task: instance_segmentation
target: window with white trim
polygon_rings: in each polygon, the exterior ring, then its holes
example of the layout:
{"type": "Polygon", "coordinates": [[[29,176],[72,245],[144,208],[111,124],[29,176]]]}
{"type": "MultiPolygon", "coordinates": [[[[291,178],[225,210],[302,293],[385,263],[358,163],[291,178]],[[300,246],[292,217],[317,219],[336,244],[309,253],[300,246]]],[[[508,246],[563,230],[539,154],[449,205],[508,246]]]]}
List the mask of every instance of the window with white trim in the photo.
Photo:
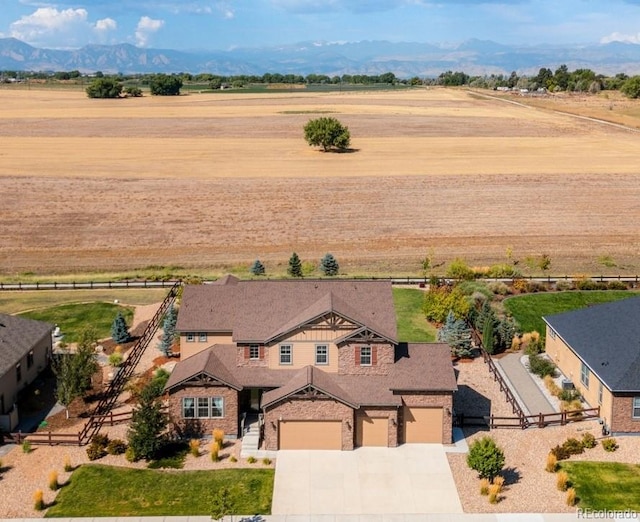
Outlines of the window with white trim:
{"type": "Polygon", "coordinates": [[[549,337],[552,339],[556,339],[556,333],[554,329],[552,327],[548,326],[547,326],[549,334],[549,337]]]}
{"type": "Polygon", "coordinates": [[[315,350],[315,365],[327,365],[329,361],[328,360],[329,351],[328,350],[328,345],[316,345],[315,350]]]}
{"type": "Polygon", "coordinates": [[[581,364],[581,382],[588,390],[589,386],[589,369],[586,364],[582,363],[581,364]]]}
{"type": "Polygon", "coordinates": [[[195,334],[193,333],[187,333],[186,336],[186,341],[189,342],[195,342],[195,334]]]}
{"type": "Polygon", "coordinates": [[[640,397],[637,396],[633,398],[633,418],[640,418],[640,397]]]}
{"type": "Polygon", "coordinates": [[[370,346],[364,346],[360,348],[360,365],[363,366],[371,366],[372,364],[372,351],[370,346]]]}
{"type": "Polygon", "coordinates": [[[206,332],[202,332],[198,333],[198,341],[201,342],[207,342],[207,339],[208,337],[206,332]]]}
{"type": "Polygon", "coordinates": [[[292,345],[281,345],[279,352],[279,361],[281,365],[288,365],[292,364],[292,345]]]}
{"type": "Polygon", "coordinates": [[[258,360],[260,357],[260,350],[259,345],[250,345],[249,348],[249,359],[252,360],[258,360]]]}
{"type": "Polygon", "coordinates": [[[601,405],[602,405],[603,399],[603,384],[601,383],[599,383],[598,392],[598,404],[601,405]]]}
{"type": "Polygon", "coordinates": [[[202,419],[209,418],[224,418],[224,397],[199,397],[195,398],[191,397],[186,397],[182,399],[182,414],[183,418],[198,418],[202,419]]]}
{"type": "Polygon", "coordinates": [[[34,363],[34,352],[32,349],[27,355],[27,367],[28,369],[32,367],[34,363]]]}

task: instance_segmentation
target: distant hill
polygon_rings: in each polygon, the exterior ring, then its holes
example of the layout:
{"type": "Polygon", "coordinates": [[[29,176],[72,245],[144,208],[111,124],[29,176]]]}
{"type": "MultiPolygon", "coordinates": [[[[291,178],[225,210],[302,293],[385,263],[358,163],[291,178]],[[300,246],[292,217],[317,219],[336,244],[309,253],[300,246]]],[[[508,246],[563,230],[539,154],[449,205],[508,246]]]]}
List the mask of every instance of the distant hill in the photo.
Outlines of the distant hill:
{"type": "Polygon", "coordinates": [[[407,42],[367,41],[352,43],[307,42],[277,47],[253,48],[238,48],[227,51],[183,51],[140,48],[127,44],[110,45],[89,45],[76,50],[56,50],[36,48],[13,38],[0,39],[0,70],[59,71],[79,70],[84,73],[100,71],[107,73],[169,73],[186,72],[195,74],[205,72],[222,75],[263,74],[267,72],[305,75],[313,73],[330,75],[355,74],[373,75],[391,71],[400,78],[414,77],[434,77],[447,70],[462,71],[472,75],[492,74],[508,74],[514,70],[521,74],[536,74],[541,67],[555,68],[565,63],[570,69],[589,68],[598,73],[613,75],[617,73],[640,74],[640,45],[616,42],[605,44],[578,46],[523,46],[503,45],[492,41],[470,40],[454,46],[449,46],[407,42]]]}

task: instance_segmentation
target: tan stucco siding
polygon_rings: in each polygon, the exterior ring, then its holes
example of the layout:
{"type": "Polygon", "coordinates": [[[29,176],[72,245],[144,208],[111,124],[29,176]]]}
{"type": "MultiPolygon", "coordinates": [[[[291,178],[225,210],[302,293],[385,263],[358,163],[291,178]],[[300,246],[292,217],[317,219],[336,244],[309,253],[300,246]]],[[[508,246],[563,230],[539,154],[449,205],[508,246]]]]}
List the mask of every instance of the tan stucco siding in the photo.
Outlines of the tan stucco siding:
{"type": "Polygon", "coordinates": [[[596,374],[589,370],[589,384],[587,388],[581,381],[581,372],[582,362],[578,356],[567,346],[560,336],[555,333],[547,326],[546,342],[545,345],[547,354],[566,377],[573,382],[574,386],[578,389],[588,404],[592,407],[596,407],[600,406],[600,416],[607,420],[611,419],[612,413],[613,397],[610,390],[601,382],[596,374]],[[600,384],[602,384],[602,402],[599,401],[599,392],[600,384]]]}
{"type": "Polygon", "coordinates": [[[298,369],[309,365],[316,366],[324,371],[334,373],[338,371],[338,347],[334,344],[327,341],[314,340],[298,341],[292,341],[286,340],[270,347],[268,352],[269,360],[269,367],[272,369],[298,369]],[[316,346],[321,344],[328,346],[328,364],[316,364],[316,346]],[[280,364],[280,346],[287,345],[292,346],[292,364],[280,364]]]}
{"type": "Polygon", "coordinates": [[[200,340],[199,332],[194,332],[194,341],[187,341],[188,335],[187,333],[180,333],[180,359],[183,360],[202,351],[211,346],[217,344],[234,344],[231,333],[207,332],[201,332],[206,334],[206,340],[200,340]]]}

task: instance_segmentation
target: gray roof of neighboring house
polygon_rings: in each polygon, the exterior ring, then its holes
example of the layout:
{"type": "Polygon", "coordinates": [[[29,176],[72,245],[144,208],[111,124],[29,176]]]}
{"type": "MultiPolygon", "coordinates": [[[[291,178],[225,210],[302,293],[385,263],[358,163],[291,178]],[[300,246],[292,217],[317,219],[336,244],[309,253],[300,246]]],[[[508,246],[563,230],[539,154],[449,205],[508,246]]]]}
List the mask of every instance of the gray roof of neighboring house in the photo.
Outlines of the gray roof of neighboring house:
{"type": "Polygon", "coordinates": [[[237,347],[233,345],[215,345],[180,362],[174,369],[164,389],[169,390],[186,383],[190,379],[204,373],[237,389],[246,387],[277,388],[263,395],[263,404],[269,405],[284,399],[309,385],[353,407],[366,406],[401,406],[400,392],[454,392],[457,388],[455,375],[450,359],[450,349],[447,345],[439,343],[400,344],[396,349],[396,362],[392,365],[388,375],[347,375],[327,372],[311,366],[300,369],[273,369],[251,366],[236,366],[237,347]]]}
{"type": "Polygon", "coordinates": [[[40,341],[46,336],[50,336],[54,326],[44,322],[0,313],[0,377],[8,371],[14,368],[17,363],[40,341]]]}
{"type": "Polygon", "coordinates": [[[396,318],[390,281],[304,280],[239,281],[235,278],[229,278],[220,284],[185,286],[176,329],[182,332],[208,331],[233,332],[233,339],[237,342],[266,342],[285,334],[299,325],[332,312],[365,326],[384,337],[395,342],[397,335],[396,318]]]}
{"type": "Polygon", "coordinates": [[[544,317],[545,321],[607,387],[614,392],[640,392],[640,296],[613,302],[591,306],[587,308],[544,317]]]}

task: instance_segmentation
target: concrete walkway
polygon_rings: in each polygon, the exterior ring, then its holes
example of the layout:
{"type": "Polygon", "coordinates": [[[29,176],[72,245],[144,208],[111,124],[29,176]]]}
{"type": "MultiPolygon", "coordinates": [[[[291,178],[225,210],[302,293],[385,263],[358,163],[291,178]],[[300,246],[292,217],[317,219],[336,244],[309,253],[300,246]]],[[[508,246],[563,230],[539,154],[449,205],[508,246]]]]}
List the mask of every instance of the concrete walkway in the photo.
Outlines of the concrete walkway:
{"type": "Polygon", "coordinates": [[[498,358],[494,358],[494,361],[509,384],[514,394],[528,414],[535,415],[541,413],[545,414],[550,413],[556,413],[556,411],[534,381],[531,375],[521,362],[522,353],[510,353],[498,358]]]}

